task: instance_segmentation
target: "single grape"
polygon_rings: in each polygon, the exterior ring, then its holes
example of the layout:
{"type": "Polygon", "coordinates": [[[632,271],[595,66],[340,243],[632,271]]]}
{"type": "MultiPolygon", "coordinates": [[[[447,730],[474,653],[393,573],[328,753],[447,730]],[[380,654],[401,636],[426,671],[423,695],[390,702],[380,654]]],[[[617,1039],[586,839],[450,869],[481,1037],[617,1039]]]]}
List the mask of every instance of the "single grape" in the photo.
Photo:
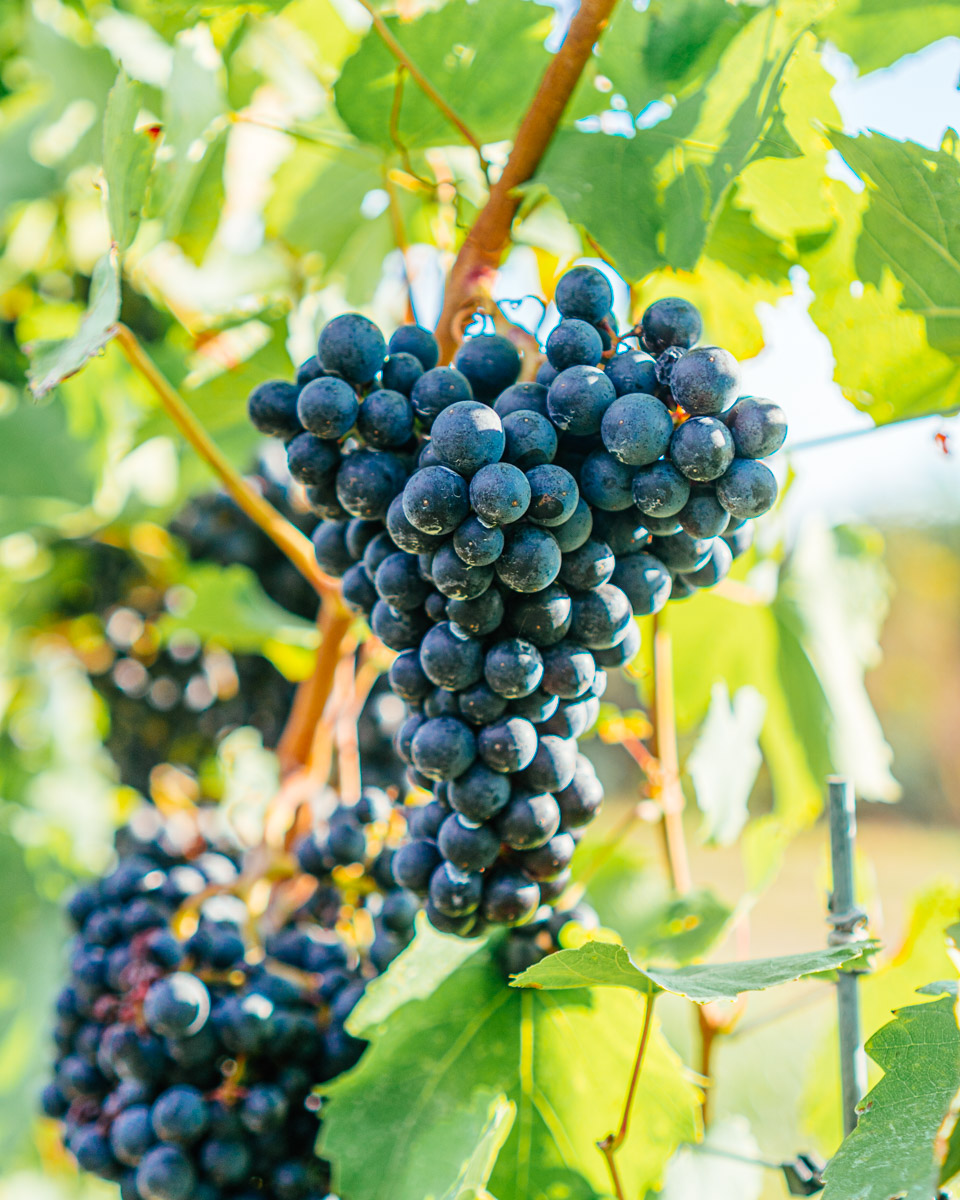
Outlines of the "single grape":
{"type": "Polygon", "coordinates": [[[572,638],[590,649],[601,650],[611,648],[624,638],[633,617],[633,610],[625,593],[613,583],[606,583],[585,592],[576,594],[573,599],[573,616],[570,633],[572,638]]]}
{"type": "Polygon", "coordinates": [[[205,1024],[210,1012],[210,996],[204,983],[193,974],[177,972],[151,985],[145,996],[143,1006],[143,1017],[146,1024],[152,1031],[163,1036],[174,1037],[195,1034],[205,1024]]]}
{"type": "Polygon", "coordinates": [[[472,764],[476,754],[476,741],[473,733],[467,725],[454,718],[442,717],[428,720],[415,732],[411,745],[411,756],[413,764],[422,774],[433,780],[448,780],[457,778],[472,764]]]}
{"type": "Polygon", "coordinates": [[[547,416],[531,410],[520,410],[509,413],[503,420],[505,443],[503,457],[505,462],[514,464],[523,471],[542,464],[551,463],[556,456],[558,441],[556,431],[547,416]]]}
{"type": "MultiPolygon", "coordinates": [[[[397,547],[407,552],[417,554],[434,552],[443,542],[443,536],[423,531],[409,521],[404,510],[403,493],[395,497],[388,507],[385,523],[391,550],[397,547]]],[[[435,468],[442,471],[446,468],[435,468]]]]}
{"type": "Polygon", "coordinates": [[[465,872],[481,872],[495,864],[500,852],[500,839],[489,826],[466,821],[461,814],[450,814],[439,831],[438,845],[445,860],[465,872]]]}
{"type": "Polygon", "coordinates": [[[746,396],[738,399],[734,405],[724,414],[723,418],[732,435],[737,457],[749,459],[767,458],[781,448],[785,440],[787,431],[786,414],[778,405],[761,398],[746,396]]]}
{"type": "Polygon", "coordinates": [[[664,537],[654,537],[651,548],[652,554],[673,572],[685,572],[698,570],[707,561],[713,544],[712,540],[693,538],[684,531],[664,537]]]}
{"type": "Polygon", "coordinates": [[[439,359],[439,348],[434,335],[427,330],[415,324],[409,324],[398,327],[389,340],[388,347],[390,355],[409,354],[417,358],[426,372],[435,368],[439,359]]]}
{"type": "Polygon", "coordinates": [[[288,467],[293,478],[305,485],[318,485],[335,476],[340,460],[339,449],[334,443],[320,439],[314,433],[300,432],[287,445],[287,457],[288,467]]]}
{"type": "Polygon", "coordinates": [[[629,393],[618,397],[605,412],[601,426],[601,435],[606,448],[619,462],[635,466],[649,465],[666,453],[673,431],[673,420],[661,401],[649,394],[629,393]]]}
{"type": "Polygon", "coordinates": [[[319,565],[325,572],[339,579],[354,562],[346,543],[347,521],[325,521],[319,524],[312,535],[312,540],[317,561],[319,565]]]}
{"type": "Polygon", "coordinates": [[[634,471],[605,450],[594,450],[584,461],[580,474],[580,488],[585,499],[595,508],[607,512],[622,511],[633,507],[632,483],[634,471]]]}
{"type": "Polygon", "coordinates": [[[603,788],[590,761],[584,755],[578,754],[574,777],[568,786],[556,793],[555,797],[561,813],[562,828],[566,830],[579,828],[591,822],[600,810],[603,799],[603,788]]]}
{"type": "Polygon", "coordinates": [[[297,409],[300,424],[307,430],[325,440],[337,440],[347,434],[356,422],[359,411],[359,402],[354,389],[342,379],[331,377],[323,377],[307,384],[299,394],[297,409]]]}
{"type": "Polygon", "coordinates": [[[778,495],[776,479],[768,467],[756,460],[735,458],[726,472],[717,482],[717,497],[725,509],[735,518],[753,518],[761,515],[773,507],[778,495]]]}
{"type": "Polygon", "coordinates": [[[556,540],[548,530],[525,524],[510,530],[507,535],[503,552],[494,567],[498,577],[506,586],[516,592],[529,593],[541,591],[556,579],[561,565],[561,553],[556,540]]]}
{"type": "Polygon", "coordinates": [[[443,862],[435,870],[430,880],[429,891],[430,902],[436,910],[447,916],[454,917],[467,915],[475,911],[479,906],[483,890],[483,877],[478,873],[462,871],[447,862],[443,862]]]}
{"type": "Polygon", "coordinates": [[[679,522],[684,531],[697,538],[711,538],[723,533],[730,521],[730,517],[717,498],[715,487],[702,487],[692,489],[690,499],[678,515],[679,522]]]}
{"type": "Polygon", "coordinates": [[[740,384],[740,368],[735,358],[729,352],[718,347],[707,346],[688,351],[674,366],[670,375],[670,390],[678,405],[692,415],[708,415],[720,413],[736,400],[740,384]]]}
{"type": "Polygon", "coordinates": [[[506,462],[501,462],[482,467],[471,479],[469,489],[469,501],[478,517],[488,526],[500,526],[516,522],[526,513],[531,497],[531,489],[526,477],[518,467],[506,462]]]}
{"type": "Polygon", "coordinates": [[[470,723],[478,726],[487,724],[499,718],[507,709],[507,700],[494,692],[485,681],[480,681],[457,693],[459,714],[470,723]]]}
{"type": "Polygon", "coordinates": [[[554,797],[548,793],[537,793],[522,789],[515,789],[510,800],[497,818],[497,829],[502,841],[513,849],[519,850],[532,849],[547,842],[559,829],[561,818],[559,807],[554,797]]]}
{"type": "Polygon", "coordinates": [[[547,387],[541,383],[524,381],[513,384],[499,395],[494,404],[494,410],[500,417],[502,422],[509,414],[518,411],[533,411],[543,416],[547,415],[546,403],[547,387]]]}
{"type": "Polygon", "coordinates": [[[543,656],[543,684],[545,689],[564,700],[577,700],[588,692],[595,676],[595,664],[593,654],[584,646],[574,641],[563,640],[545,650],[543,656]]]}
{"type": "Polygon", "coordinates": [[[670,517],[680,512],[689,499],[691,486],[686,478],[672,463],[661,461],[639,469],[634,476],[633,485],[634,504],[646,517],[670,517]]]}
{"type": "Polygon", "coordinates": [[[318,344],[318,357],[327,370],[334,371],[353,384],[362,385],[370,383],[381,367],[386,356],[386,345],[380,331],[373,322],[360,314],[348,313],[332,319],[321,331],[318,344]]]}
{"type": "Polygon", "coordinates": [[[534,757],[538,742],[537,731],[531,722],[521,717],[508,716],[480,730],[477,741],[478,753],[481,760],[494,771],[510,773],[522,770],[534,757]]]}
{"type": "Polygon", "coordinates": [[[593,529],[594,518],[591,507],[581,495],[577,505],[570,517],[560,525],[551,527],[551,531],[556,539],[563,554],[567,554],[581,547],[589,538],[593,529]]]}
{"type": "Polygon", "coordinates": [[[492,770],[478,761],[449,785],[449,796],[451,807],[470,822],[483,822],[492,818],[508,803],[511,793],[510,781],[507,775],[492,770]]]}
{"type": "Polygon", "coordinates": [[[251,422],[261,433],[282,438],[291,438],[300,433],[303,427],[298,415],[299,388],[285,381],[269,381],[257,386],[249,395],[247,409],[251,422]]]}
{"type": "Polygon", "coordinates": [[[436,588],[449,599],[465,601],[476,599],[488,589],[494,578],[494,568],[489,565],[469,566],[461,559],[451,541],[440,547],[432,558],[430,570],[432,579],[436,588]]]}
{"type": "Polygon", "coordinates": [[[396,883],[418,895],[426,894],[431,876],[441,862],[441,856],[436,842],[428,840],[414,840],[405,843],[398,849],[391,862],[392,873],[396,883]]]}
{"type": "Polygon", "coordinates": [[[398,391],[385,387],[372,392],[362,401],[357,418],[357,429],[367,442],[381,449],[403,446],[408,442],[414,431],[414,411],[406,395],[398,391]]]}
{"type": "Polygon", "coordinates": [[[559,371],[578,365],[595,366],[600,362],[603,352],[603,343],[600,335],[593,324],[576,318],[561,320],[548,336],[546,344],[546,352],[549,363],[559,371]]]}
{"type": "Polygon", "coordinates": [[[608,544],[598,539],[590,538],[578,549],[563,556],[560,572],[561,581],[569,587],[578,590],[586,590],[608,582],[613,573],[616,563],[615,557],[608,544]]]}
{"type": "Polygon", "coordinates": [[[641,351],[627,350],[613,356],[606,364],[605,373],[613,384],[618,397],[635,393],[652,395],[657,385],[656,365],[654,359],[641,351]]]}
{"type": "Polygon", "coordinates": [[[557,878],[570,866],[576,847],[576,840],[568,831],[556,834],[548,841],[538,848],[518,853],[515,860],[525,876],[540,883],[557,878]]]}
{"type": "Polygon", "coordinates": [[[196,1183],[196,1175],[190,1160],[183,1151],[173,1146],[159,1145],[146,1152],[136,1171],[136,1188],[143,1200],[187,1200],[192,1196],[196,1183]]]}
{"type": "Polygon", "coordinates": [[[403,492],[403,511],[409,522],[422,532],[434,535],[450,534],[469,513],[469,494],[467,484],[461,475],[445,466],[430,466],[416,471],[407,482],[403,492]]]}
{"type": "Polygon", "coordinates": [[[490,587],[479,596],[471,600],[448,600],[446,607],[446,615],[457,632],[474,637],[483,637],[497,629],[504,618],[504,604],[502,595],[496,587],[490,587]]]}
{"type": "Polygon", "coordinates": [[[600,322],[609,311],[613,302],[612,288],[605,275],[595,268],[587,266],[576,266],[564,274],[557,286],[555,297],[556,306],[563,317],[578,319],[594,324],[600,322]]]}
{"type": "Polygon", "coordinates": [[[424,613],[418,610],[412,611],[402,611],[394,608],[382,600],[378,600],[373,609],[370,618],[371,630],[390,650],[401,651],[418,646],[424,634],[428,621],[424,613]]]}
{"type": "Polygon", "coordinates": [[[421,666],[428,679],[437,686],[455,690],[463,689],[479,681],[483,673],[483,644],[475,638],[465,637],[458,633],[449,622],[442,622],[433,626],[423,637],[419,652],[421,666]]]}
{"type": "Polygon", "coordinates": [[[526,515],[528,519],[537,525],[547,527],[564,524],[573,514],[579,501],[579,489],[576,481],[569,471],[552,463],[546,463],[532,468],[525,473],[531,489],[531,501],[526,515]]]}
{"type": "Polygon", "coordinates": [[[516,699],[530,694],[536,690],[543,676],[543,661],[537,647],[523,638],[511,638],[497,643],[487,651],[484,661],[484,676],[491,689],[496,693],[508,699],[516,699]]]}
{"type": "Polygon", "coordinates": [[[425,371],[413,387],[410,398],[417,416],[428,430],[440,412],[453,403],[468,401],[473,399],[473,393],[469,382],[461,372],[452,367],[435,367],[425,371]]]}
{"type": "Polygon", "coordinates": [[[415,355],[403,352],[390,354],[384,362],[381,373],[381,382],[384,389],[396,391],[408,398],[411,394],[414,386],[424,372],[424,367],[415,355]]]}
{"type": "Polygon", "coordinates": [[[672,584],[672,579],[669,571],[660,560],[651,554],[639,553],[618,561],[612,577],[612,582],[625,593],[635,614],[639,616],[652,614],[661,611],[668,601],[672,584]]]}
{"type": "Polygon", "coordinates": [[[400,459],[390,452],[381,450],[359,449],[343,458],[336,477],[337,498],[346,511],[354,516],[369,520],[383,518],[386,514],[392,500],[403,490],[406,477],[406,471],[400,459]]]}
{"type": "Polygon", "coordinates": [[[402,611],[413,611],[422,607],[430,586],[420,577],[416,556],[400,551],[386,556],[377,569],[374,582],[377,594],[381,600],[402,611]]]}
{"type": "Polygon", "coordinates": [[[616,397],[614,386],[606,375],[595,367],[575,366],[560,373],[549,389],[547,399],[548,414],[554,425],[562,431],[576,435],[589,435],[599,433],[604,414],[616,397]]]}
{"type": "Polygon", "coordinates": [[[561,584],[553,583],[541,591],[517,598],[510,604],[509,621],[512,629],[521,636],[540,648],[551,646],[560,641],[569,629],[572,617],[572,604],[569,594],[561,584]]]}
{"type": "Polygon", "coordinates": [[[156,1136],[163,1141],[184,1144],[189,1144],[199,1139],[206,1131],[209,1121],[207,1105],[200,1090],[190,1086],[180,1085],[168,1089],[157,1098],[151,1111],[151,1120],[156,1136]]]}
{"type": "Polygon", "coordinates": [[[455,366],[469,381],[474,393],[479,399],[492,401],[503,391],[515,382],[520,372],[521,363],[518,351],[509,339],[497,334],[483,334],[466,339],[455,357],[455,366]]]}
{"type": "Polygon", "coordinates": [[[495,562],[502,552],[504,541],[503,532],[498,528],[485,525],[474,515],[470,515],[455,531],[453,537],[453,546],[458,556],[469,566],[486,566],[495,562]]]}
{"type": "Polygon", "coordinates": [[[435,456],[439,462],[468,478],[482,467],[499,461],[504,452],[505,438],[500,418],[492,408],[476,401],[461,401],[448,406],[437,417],[432,427],[432,443],[435,456]]]}
{"type": "Polygon", "coordinates": [[[535,757],[519,776],[519,780],[523,786],[537,793],[554,793],[568,786],[574,778],[577,758],[577,746],[575,740],[546,735],[541,737],[535,757]]]}
{"type": "MultiPolygon", "coordinates": [[[[617,668],[625,666],[632,662],[639,650],[641,643],[641,636],[639,628],[636,622],[632,622],[628,628],[626,637],[615,646],[604,650],[592,651],[597,668],[617,668]]],[[[646,610],[639,609],[631,603],[636,615],[646,615],[646,610]]],[[[669,590],[663,596],[661,609],[669,598],[669,590]]],[[[601,673],[598,669],[595,682],[601,673]]],[[[672,582],[667,572],[668,584],[672,582]]]]}
{"type": "Polygon", "coordinates": [[[536,910],[540,902],[541,892],[538,884],[519,873],[504,871],[495,875],[485,886],[483,900],[483,914],[487,921],[498,924],[515,925],[527,920],[536,910]]]}
{"type": "Polygon", "coordinates": [[[695,306],[685,299],[674,297],[666,297],[653,302],[642,315],[640,327],[642,344],[651,354],[658,355],[669,347],[677,347],[686,350],[694,346],[701,336],[702,324],[700,315],[695,306]]]}

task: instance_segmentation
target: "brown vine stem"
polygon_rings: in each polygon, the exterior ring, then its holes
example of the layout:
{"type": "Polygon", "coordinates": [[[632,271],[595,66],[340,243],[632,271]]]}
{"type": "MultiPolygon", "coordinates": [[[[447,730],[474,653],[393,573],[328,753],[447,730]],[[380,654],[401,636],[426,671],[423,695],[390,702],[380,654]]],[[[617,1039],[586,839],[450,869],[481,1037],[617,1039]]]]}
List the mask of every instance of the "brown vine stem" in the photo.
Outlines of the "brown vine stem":
{"type": "Polygon", "coordinates": [[[615,5],[617,0],[581,0],[562,45],[545,71],[537,92],[517,132],[511,153],[500,177],[492,187],[487,201],[467,235],[447,280],[443,306],[437,329],[441,363],[449,362],[456,349],[455,329],[458,316],[483,290],[483,283],[496,269],[509,241],[512,223],[521,201],[516,189],[533,177],[554,134],[564,111],[590,57],[594,46],[615,5]]]}
{"type": "Polygon", "coordinates": [[[653,678],[654,688],[652,714],[654,753],[659,762],[660,779],[655,790],[662,810],[662,825],[667,861],[674,890],[681,896],[691,891],[692,882],[683,824],[684,798],[680,782],[676,729],[672,647],[671,637],[659,618],[655,615],[653,638],[653,678]]]}
{"type": "Polygon", "coordinates": [[[606,1160],[617,1200],[626,1200],[624,1191],[617,1168],[615,1155],[625,1140],[628,1132],[631,1112],[652,1028],[652,1020],[656,993],[650,992],[646,997],[644,1016],[640,1039],[618,1129],[596,1144],[606,1160]]]}
{"type": "Polygon", "coordinates": [[[333,684],[333,675],[339,660],[341,645],[353,618],[331,599],[325,598],[318,619],[319,644],[313,671],[298,687],[288,718],[278,745],[278,754],[282,769],[286,774],[307,764],[315,730],[328,701],[333,684]]]}
{"type": "Polygon", "coordinates": [[[359,0],[360,4],[370,14],[374,28],[388,50],[407,72],[428,98],[476,151],[480,160],[482,169],[486,171],[489,165],[483,155],[480,141],[413,61],[401,44],[391,32],[383,17],[368,0],[359,0]]]}
{"type": "Polygon", "coordinates": [[[114,336],[130,364],[153,388],[170,418],[197,453],[212,469],[236,503],[254,523],[258,525],[323,597],[338,597],[337,582],[319,569],[310,540],[280,513],[243,478],[213,441],[204,427],[145,351],[134,333],[122,323],[114,326],[114,336]]]}

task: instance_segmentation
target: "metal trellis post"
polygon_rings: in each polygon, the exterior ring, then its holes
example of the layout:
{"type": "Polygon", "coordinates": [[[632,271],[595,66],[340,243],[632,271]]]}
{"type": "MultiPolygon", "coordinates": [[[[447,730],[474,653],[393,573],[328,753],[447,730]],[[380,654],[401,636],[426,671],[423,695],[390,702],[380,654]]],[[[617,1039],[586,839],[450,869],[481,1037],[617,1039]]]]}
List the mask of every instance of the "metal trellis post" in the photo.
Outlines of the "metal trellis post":
{"type": "MultiPolygon", "coordinates": [[[[833,890],[829,900],[830,945],[852,946],[865,940],[866,913],[856,905],[854,882],[854,847],[856,832],[855,794],[850,782],[840,777],[829,777],[828,785],[833,890]]],[[[857,1125],[857,1105],[865,1093],[867,1085],[867,1068],[860,1021],[858,978],[861,971],[840,969],[837,982],[843,1123],[845,1136],[850,1134],[857,1125]]]]}

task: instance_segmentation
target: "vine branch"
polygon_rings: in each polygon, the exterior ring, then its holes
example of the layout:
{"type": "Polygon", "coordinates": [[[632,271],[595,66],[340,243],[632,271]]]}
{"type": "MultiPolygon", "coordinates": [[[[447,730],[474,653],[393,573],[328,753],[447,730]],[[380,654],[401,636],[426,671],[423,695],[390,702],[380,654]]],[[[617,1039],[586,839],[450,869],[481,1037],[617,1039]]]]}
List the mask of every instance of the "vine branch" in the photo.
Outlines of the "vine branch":
{"type": "Polygon", "coordinates": [[[521,201],[515,189],[532,178],[540,163],[592,52],[593,48],[615,5],[616,0],[581,0],[562,45],[545,72],[535,96],[517,132],[511,153],[500,177],[492,187],[487,201],[467,235],[449,275],[437,331],[441,362],[449,362],[456,349],[455,329],[458,313],[475,302],[485,280],[497,267],[509,239],[512,223],[521,201]]]}
{"type": "Polygon", "coordinates": [[[653,650],[653,681],[654,687],[652,713],[654,752],[659,763],[659,779],[655,788],[662,812],[662,825],[667,861],[674,890],[681,896],[691,891],[692,881],[683,825],[684,798],[680,783],[674,695],[672,646],[670,635],[658,617],[654,617],[653,650]]]}
{"type": "Polygon", "coordinates": [[[114,336],[132,367],[151,385],[168,415],[200,457],[209,465],[238,506],[278,547],[322,597],[337,597],[338,583],[322,571],[317,563],[310,540],[288,520],[241,476],[212,439],[204,427],[145,351],[134,333],[122,323],[114,327],[114,336]]]}
{"type": "Polygon", "coordinates": [[[633,1104],[652,1028],[652,1020],[656,993],[651,991],[647,994],[642,1028],[637,1052],[625,1100],[619,1128],[596,1144],[606,1160],[617,1200],[625,1200],[625,1195],[617,1169],[615,1155],[626,1139],[633,1104]]]}

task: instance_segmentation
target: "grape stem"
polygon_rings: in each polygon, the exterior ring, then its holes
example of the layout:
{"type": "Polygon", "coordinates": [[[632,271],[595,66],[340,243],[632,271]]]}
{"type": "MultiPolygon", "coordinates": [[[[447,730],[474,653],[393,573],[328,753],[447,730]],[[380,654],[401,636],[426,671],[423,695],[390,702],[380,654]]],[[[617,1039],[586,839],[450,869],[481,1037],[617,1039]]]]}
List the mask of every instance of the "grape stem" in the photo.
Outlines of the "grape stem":
{"type": "Polygon", "coordinates": [[[371,17],[374,29],[387,49],[427,97],[475,150],[480,160],[482,170],[486,173],[489,165],[482,151],[482,145],[469,127],[444,98],[413,61],[390,30],[383,17],[368,0],[358,0],[371,17]]]}
{"type": "Polygon", "coordinates": [[[447,281],[442,310],[436,331],[442,364],[449,362],[457,347],[456,333],[460,314],[474,304],[483,292],[485,282],[496,269],[509,240],[513,220],[522,200],[517,189],[532,178],[538,168],[574,90],[617,0],[583,0],[572,19],[563,43],[546,70],[531,104],[518,129],[510,155],[501,175],[491,188],[488,199],[462,244],[447,281]]]}
{"type": "Polygon", "coordinates": [[[633,1104],[652,1028],[652,1020],[656,993],[650,991],[646,997],[643,1023],[637,1052],[623,1108],[621,1120],[617,1131],[608,1135],[596,1144],[606,1160],[617,1200],[625,1200],[625,1194],[616,1165],[615,1155],[626,1139],[633,1104]]]}
{"type": "Polygon", "coordinates": [[[691,890],[692,882],[683,824],[684,797],[680,781],[679,762],[677,745],[672,646],[670,635],[658,615],[653,618],[653,693],[652,704],[653,748],[659,764],[659,777],[651,791],[660,804],[665,851],[672,885],[678,895],[685,895],[691,890]]]}
{"type": "Polygon", "coordinates": [[[113,335],[130,364],[153,388],[167,414],[199,456],[209,465],[238,506],[278,547],[322,597],[337,598],[339,591],[337,582],[318,567],[310,540],[289,521],[242,477],[219,448],[177,391],[161,372],[143,348],[135,334],[126,325],[118,324],[113,328],[113,335]]]}

